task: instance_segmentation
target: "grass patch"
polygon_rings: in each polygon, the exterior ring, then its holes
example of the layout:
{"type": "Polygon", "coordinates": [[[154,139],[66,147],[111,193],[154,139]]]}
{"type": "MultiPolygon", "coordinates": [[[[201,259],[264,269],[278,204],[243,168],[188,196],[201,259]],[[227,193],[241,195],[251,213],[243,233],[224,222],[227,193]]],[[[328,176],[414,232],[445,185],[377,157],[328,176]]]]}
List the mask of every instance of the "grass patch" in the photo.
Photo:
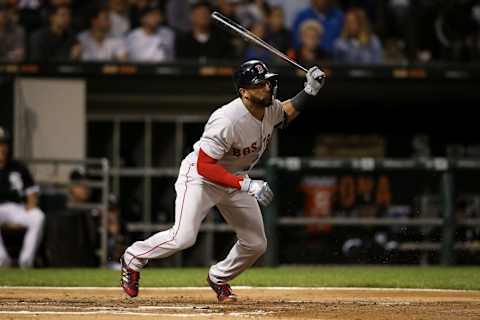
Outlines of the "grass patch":
{"type": "MultiPolygon", "coordinates": [[[[231,284],[235,285],[258,286],[333,287],[381,287],[404,288],[427,288],[450,289],[480,290],[480,267],[359,267],[353,266],[343,267],[296,267],[256,268],[248,270],[231,284]]],[[[0,275],[0,286],[89,286],[110,287],[119,285],[119,271],[95,269],[34,269],[30,270],[6,269],[0,275]]],[[[141,287],[163,287],[206,286],[207,268],[175,268],[161,269],[147,268],[142,272],[141,287]]]]}

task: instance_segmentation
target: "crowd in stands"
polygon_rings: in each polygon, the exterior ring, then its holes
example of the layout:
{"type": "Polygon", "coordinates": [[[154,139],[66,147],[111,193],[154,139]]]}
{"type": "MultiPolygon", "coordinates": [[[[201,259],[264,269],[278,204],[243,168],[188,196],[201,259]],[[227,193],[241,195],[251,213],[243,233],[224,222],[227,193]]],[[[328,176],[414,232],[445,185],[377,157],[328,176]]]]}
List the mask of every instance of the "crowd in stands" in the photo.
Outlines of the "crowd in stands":
{"type": "Polygon", "coordinates": [[[210,14],[214,9],[247,27],[254,33],[283,52],[307,65],[323,63],[370,64],[383,64],[426,63],[440,61],[471,62],[480,57],[480,0],[455,1],[433,0],[259,0],[15,0],[0,0],[0,60],[11,62],[27,61],[40,62],[65,61],[125,61],[143,63],[170,62],[174,60],[194,60],[200,62],[239,59],[261,58],[267,62],[275,62],[275,57],[264,50],[251,45],[231,35],[213,23],[210,14]]]}

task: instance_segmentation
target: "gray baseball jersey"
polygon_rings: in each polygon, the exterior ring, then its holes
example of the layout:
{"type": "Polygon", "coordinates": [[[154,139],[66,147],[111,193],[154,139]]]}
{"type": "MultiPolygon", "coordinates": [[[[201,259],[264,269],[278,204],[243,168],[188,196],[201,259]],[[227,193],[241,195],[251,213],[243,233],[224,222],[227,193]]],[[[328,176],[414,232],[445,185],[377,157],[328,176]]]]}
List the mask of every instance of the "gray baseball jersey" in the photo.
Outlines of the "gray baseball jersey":
{"type": "Polygon", "coordinates": [[[218,109],[211,116],[206,125],[202,136],[198,142],[194,144],[194,151],[186,158],[191,161],[196,162],[200,148],[208,155],[213,158],[219,160],[219,164],[223,166],[226,170],[236,175],[245,175],[252,169],[261,157],[270,143],[273,131],[275,127],[283,125],[286,118],[281,102],[277,100],[269,107],[265,109],[265,113],[263,121],[256,119],[248,110],[244,105],[240,98],[238,98],[218,109]]]}

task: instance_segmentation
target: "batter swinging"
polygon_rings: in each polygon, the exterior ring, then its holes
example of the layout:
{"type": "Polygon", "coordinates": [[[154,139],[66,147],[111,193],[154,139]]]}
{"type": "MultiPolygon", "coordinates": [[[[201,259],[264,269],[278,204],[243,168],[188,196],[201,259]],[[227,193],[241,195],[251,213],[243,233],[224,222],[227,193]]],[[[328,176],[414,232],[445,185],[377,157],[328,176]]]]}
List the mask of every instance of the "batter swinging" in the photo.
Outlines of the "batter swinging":
{"type": "Polygon", "coordinates": [[[207,122],[202,137],[194,146],[194,151],[183,160],[175,186],[177,195],[175,205],[175,224],[171,229],[158,233],[143,241],[139,241],[127,248],[121,260],[122,268],[121,286],[130,297],[138,296],[140,271],[147,263],[149,259],[167,257],[194,244],[202,221],[212,207],[216,206],[229,225],[234,228],[238,240],[225,259],[212,266],[207,277],[207,282],[216,293],[219,302],[235,301],[237,297],[232,291],[228,283],[251,265],[266,251],[267,243],[259,204],[266,207],[272,200],[273,194],[267,182],[260,180],[250,180],[248,173],[258,161],[270,142],[274,128],[283,127],[295,118],[323,86],[325,75],[318,67],[311,68],[306,75],[305,88],[292,99],[282,102],[274,98],[277,87],[277,74],[270,73],[263,61],[251,60],[241,65],[234,75],[234,80],[239,97],[215,111],[207,122]]]}

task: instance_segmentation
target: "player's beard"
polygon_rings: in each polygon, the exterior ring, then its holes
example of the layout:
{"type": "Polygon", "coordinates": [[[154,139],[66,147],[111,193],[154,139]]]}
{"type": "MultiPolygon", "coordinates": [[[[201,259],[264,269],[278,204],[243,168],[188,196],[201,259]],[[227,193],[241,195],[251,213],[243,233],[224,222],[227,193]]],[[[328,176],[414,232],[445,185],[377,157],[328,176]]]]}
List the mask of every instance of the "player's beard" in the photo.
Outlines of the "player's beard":
{"type": "Polygon", "coordinates": [[[250,98],[250,101],[256,106],[266,108],[272,105],[273,97],[272,95],[262,98],[256,97],[252,95],[250,98]]]}

